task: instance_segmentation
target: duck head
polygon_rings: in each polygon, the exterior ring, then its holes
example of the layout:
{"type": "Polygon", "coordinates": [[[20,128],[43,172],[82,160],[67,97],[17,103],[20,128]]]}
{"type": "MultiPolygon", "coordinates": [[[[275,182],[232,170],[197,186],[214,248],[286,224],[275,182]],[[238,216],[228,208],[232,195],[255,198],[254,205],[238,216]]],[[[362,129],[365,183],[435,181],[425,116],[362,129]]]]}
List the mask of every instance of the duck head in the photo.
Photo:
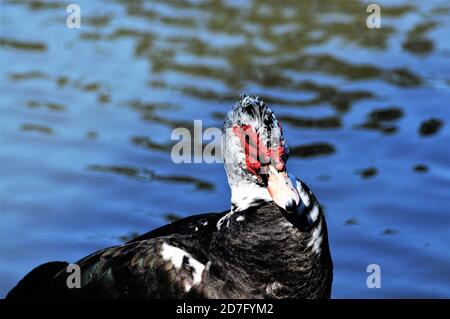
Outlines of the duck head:
{"type": "Polygon", "coordinates": [[[226,173],[232,194],[232,211],[242,211],[253,206],[257,206],[264,202],[273,201],[280,207],[288,212],[294,212],[300,202],[300,197],[287,172],[286,166],[289,155],[289,150],[283,134],[282,128],[274,114],[261,98],[244,95],[241,95],[240,99],[226,117],[223,130],[224,141],[223,150],[226,173]]]}

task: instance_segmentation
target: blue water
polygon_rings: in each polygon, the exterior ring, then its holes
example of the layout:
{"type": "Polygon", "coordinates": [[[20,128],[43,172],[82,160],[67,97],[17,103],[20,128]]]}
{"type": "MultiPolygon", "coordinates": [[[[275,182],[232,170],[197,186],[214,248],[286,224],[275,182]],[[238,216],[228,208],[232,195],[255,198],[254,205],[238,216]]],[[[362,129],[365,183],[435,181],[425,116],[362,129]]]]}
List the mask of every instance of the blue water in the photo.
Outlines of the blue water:
{"type": "Polygon", "coordinates": [[[282,121],[292,155],[287,168],[310,186],[325,208],[335,269],[333,298],[397,298],[450,297],[450,124],[450,10],[448,1],[378,1],[382,10],[381,29],[366,28],[366,1],[293,1],[283,6],[267,1],[252,0],[245,7],[237,1],[154,1],[143,4],[138,1],[77,1],[81,8],[81,29],[66,28],[66,2],[2,1],[0,10],[1,42],[0,52],[1,132],[0,296],[4,296],[32,267],[50,260],[74,261],[96,250],[121,243],[132,237],[189,214],[228,209],[230,195],[222,164],[173,164],[170,155],[172,129],[179,126],[192,127],[194,119],[203,120],[203,128],[221,127],[224,115],[242,92],[262,96],[282,121]],[[366,268],[370,263],[381,266],[381,288],[368,289],[366,268]]]}

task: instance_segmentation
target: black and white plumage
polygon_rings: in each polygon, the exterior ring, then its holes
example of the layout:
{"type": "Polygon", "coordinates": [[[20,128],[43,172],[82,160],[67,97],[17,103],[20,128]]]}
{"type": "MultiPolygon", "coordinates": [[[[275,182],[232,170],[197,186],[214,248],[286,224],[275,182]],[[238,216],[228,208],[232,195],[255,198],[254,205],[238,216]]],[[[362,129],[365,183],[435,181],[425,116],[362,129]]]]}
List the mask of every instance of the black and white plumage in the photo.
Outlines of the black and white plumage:
{"type": "Polygon", "coordinates": [[[8,294],[7,298],[200,298],[329,298],[331,293],[333,267],[328,245],[327,228],[324,215],[315,197],[304,183],[289,176],[286,171],[288,151],[281,127],[272,112],[261,99],[244,95],[228,115],[224,123],[225,159],[228,180],[232,191],[232,207],[229,211],[191,216],[151,231],[125,244],[101,250],[77,262],[81,270],[81,288],[67,288],[66,262],[51,262],[35,268],[8,294]]]}

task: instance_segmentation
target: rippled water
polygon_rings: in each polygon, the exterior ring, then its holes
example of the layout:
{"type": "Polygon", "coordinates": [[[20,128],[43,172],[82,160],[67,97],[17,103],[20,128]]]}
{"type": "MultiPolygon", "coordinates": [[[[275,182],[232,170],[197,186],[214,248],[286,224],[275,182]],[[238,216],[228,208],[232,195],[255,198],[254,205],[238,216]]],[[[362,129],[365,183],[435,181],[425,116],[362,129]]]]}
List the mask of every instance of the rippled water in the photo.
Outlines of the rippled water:
{"type": "Polygon", "coordinates": [[[254,0],[243,6],[239,1],[77,1],[81,7],[81,29],[66,28],[66,2],[4,1],[0,4],[1,165],[0,296],[4,295],[24,274],[38,264],[50,260],[74,261],[97,249],[116,244],[175,219],[195,213],[228,209],[229,192],[222,164],[173,164],[170,157],[172,128],[193,126],[193,119],[203,119],[203,128],[221,126],[225,114],[241,93],[259,94],[270,104],[283,123],[292,154],[288,168],[311,186],[326,210],[335,269],[333,297],[450,297],[450,167],[450,62],[450,10],[448,1],[377,1],[382,7],[382,29],[367,29],[366,1],[286,1],[282,6],[270,1],[254,0]],[[373,263],[382,266],[382,288],[368,290],[366,266],[373,263]]]}

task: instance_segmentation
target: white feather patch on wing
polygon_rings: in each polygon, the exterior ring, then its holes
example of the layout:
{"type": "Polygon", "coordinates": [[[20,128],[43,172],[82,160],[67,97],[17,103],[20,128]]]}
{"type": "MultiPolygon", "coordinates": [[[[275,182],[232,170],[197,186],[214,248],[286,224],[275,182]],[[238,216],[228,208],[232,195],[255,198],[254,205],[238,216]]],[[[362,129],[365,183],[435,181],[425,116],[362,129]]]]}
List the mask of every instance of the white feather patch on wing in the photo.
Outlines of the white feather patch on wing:
{"type": "Polygon", "coordinates": [[[181,249],[170,245],[166,243],[162,244],[161,254],[164,260],[172,263],[176,269],[180,269],[182,267],[184,258],[187,257],[188,261],[188,265],[193,268],[192,275],[192,285],[188,282],[185,283],[185,290],[188,291],[192,288],[192,286],[200,284],[202,277],[203,272],[205,268],[205,265],[199,262],[199,261],[192,257],[192,255],[181,249]]]}
{"type": "Polygon", "coordinates": [[[193,284],[196,285],[200,284],[200,283],[202,279],[202,275],[205,268],[205,265],[201,263],[195,259],[191,257],[190,259],[189,257],[189,264],[193,269],[193,284]]]}
{"type": "Polygon", "coordinates": [[[170,261],[177,269],[181,268],[183,261],[184,256],[188,255],[186,252],[181,249],[178,248],[165,243],[162,244],[161,254],[164,260],[166,261],[170,261]]]}

